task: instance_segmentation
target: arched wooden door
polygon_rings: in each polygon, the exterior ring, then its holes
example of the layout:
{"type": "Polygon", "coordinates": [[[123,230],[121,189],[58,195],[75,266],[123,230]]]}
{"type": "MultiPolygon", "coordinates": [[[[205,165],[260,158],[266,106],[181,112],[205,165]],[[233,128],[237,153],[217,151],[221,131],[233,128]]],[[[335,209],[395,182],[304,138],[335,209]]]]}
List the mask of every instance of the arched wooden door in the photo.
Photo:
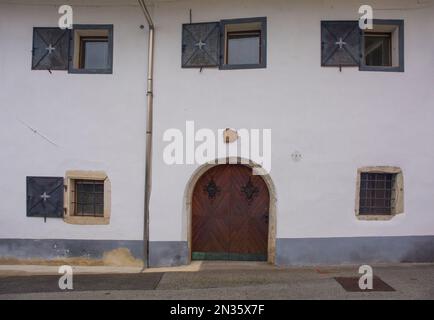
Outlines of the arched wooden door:
{"type": "Polygon", "coordinates": [[[270,198],[268,189],[263,179],[259,176],[252,175],[252,169],[243,165],[229,165],[215,166],[203,174],[197,182],[193,192],[192,207],[192,259],[197,260],[254,260],[267,261],[269,214],[270,198]]]}

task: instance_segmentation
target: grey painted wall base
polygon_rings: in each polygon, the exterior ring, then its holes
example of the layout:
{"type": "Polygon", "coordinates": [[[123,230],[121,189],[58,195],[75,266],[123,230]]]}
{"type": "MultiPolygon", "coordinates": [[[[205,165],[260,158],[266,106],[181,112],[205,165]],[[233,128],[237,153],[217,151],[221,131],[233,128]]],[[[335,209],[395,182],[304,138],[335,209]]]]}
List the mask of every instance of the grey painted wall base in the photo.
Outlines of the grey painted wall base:
{"type": "Polygon", "coordinates": [[[189,254],[188,245],[187,241],[151,241],[149,244],[149,263],[150,267],[166,267],[184,265],[188,264],[189,259],[188,254],[189,254]]]}
{"type": "Polygon", "coordinates": [[[64,258],[76,258],[101,259],[105,252],[120,248],[125,248],[129,249],[133,257],[137,259],[143,259],[143,241],[129,240],[79,240],[57,239],[44,239],[40,240],[34,239],[0,239],[0,258],[32,259],[47,259],[45,260],[64,258]]]}
{"type": "MultiPolygon", "coordinates": [[[[57,239],[0,239],[0,258],[33,259],[41,259],[46,260],[66,258],[75,258],[102,259],[105,252],[120,248],[128,248],[134,258],[143,260],[143,241],[139,240],[79,240],[57,239]]],[[[165,241],[149,242],[149,263],[151,267],[173,266],[184,265],[188,263],[188,246],[187,242],[165,241]]]]}
{"type": "Polygon", "coordinates": [[[295,265],[321,265],[365,263],[388,263],[411,262],[434,262],[434,236],[395,236],[393,237],[354,237],[332,238],[299,238],[295,239],[283,238],[277,239],[276,248],[276,264],[284,266],[295,265]]]}
{"type": "MultiPolygon", "coordinates": [[[[396,237],[353,237],[331,238],[278,238],[276,244],[276,264],[281,266],[300,265],[321,265],[344,264],[418,262],[434,262],[434,236],[398,236],[396,237]]],[[[135,259],[143,259],[143,242],[139,240],[78,240],[56,239],[43,240],[27,239],[0,239],[0,258],[35,259],[78,258],[101,259],[105,252],[120,248],[128,248],[135,259]]],[[[151,267],[176,266],[188,264],[189,260],[188,242],[184,241],[150,241],[149,246],[149,263],[151,267]]]]}

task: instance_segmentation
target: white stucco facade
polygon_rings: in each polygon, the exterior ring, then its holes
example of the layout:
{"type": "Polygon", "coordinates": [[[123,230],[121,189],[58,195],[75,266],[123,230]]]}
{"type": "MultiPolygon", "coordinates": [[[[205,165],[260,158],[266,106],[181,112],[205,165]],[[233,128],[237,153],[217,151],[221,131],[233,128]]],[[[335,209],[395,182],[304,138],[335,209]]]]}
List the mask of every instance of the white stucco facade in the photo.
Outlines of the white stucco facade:
{"type": "Polygon", "coordinates": [[[278,1],[273,5],[264,1],[231,2],[230,13],[221,0],[208,7],[199,2],[161,4],[154,17],[164,26],[158,31],[156,79],[155,115],[156,123],[155,172],[152,207],[151,239],[167,240],[166,234],[171,234],[171,240],[186,239],[180,231],[182,216],[173,217],[183,203],[183,189],[195,167],[180,166],[168,167],[162,161],[163,148],[167,145],[161,142],[162,133],[168,128],[185,128],[185,120],[194,120],[197,128],[272,128],[272,167],[271,174],[277,189],[278,211],[277,237],[385,236],[390,235],[433,234],[431,209],[434,204],[433,196],[423,190],[434,190],[433,180],[426,173],[434,155],[424,143],[430,135],[426,133],[434,116],[432,84],[434,80],[433,47],[420,33],[418,24],[424,21],[434,30],[432,19],[433,9],[423,10],[381,11],[374,17],[389,19],[405,19],[406,71],[402,73],[361,72],[356,68],[343,69],[342,74],[335,68],[321,68],[319,61],[320,51],[319,26],[321,20],[356,19],[358,6],[354,3],[344,9],[332,9],[330,5],[312,4],[278,1]],[[188,12],[187,8],[192,8],[194,18],[199,21],[215,21],[225,18],[268,16],[268,57],[266,69],[225,71],[219,70],[205,70],[201,73],[196,70],[181,69],[179,65],[180,24],[188,22],[188,12]],[[386,222],[362,222],[354,218],[355,179],[357,168],[367,165],[391,165],[401,167],[405,173],[405,214],[386,222]],[[303,154],[303,160],[295,164],[291,159],[291,153],[297,150],[303,154]]]}
{"type": "MultiPolygon", "coordinates": [[[[188,241],[188,221],[185,205],[188,183],[198,165],[166,165],[163,160],[163,133],[170,128],[185,130],[185,121],[194,121],[196,128],[272,129],[272,165],[270,175],[276,189],[276,238],[325,238],[348,237],[434,236],[434,160],[432,144],[434,112],[434,7],[432,1],[372,1],[375,19],[403,19],[405,23],[405,72],[363,72],[356,68],[323,68],[320,63],[320,20],[358,20],[358,1],[215,0],[211,1],[158,1],[151,4],[151,12],[155,25],[155,53],[153,183],[150,208],[150,241],[188,241]],[[181,69],[181,24],[189,22],[189,9],[195,22],[206,22],[232,18],[267,17],[267,68],[246,70],[181,69]],[[366,166],[395,166],[402,169],[404,180],[404,212],[387,221],[360,221],[354,216],[357,169],[366,166]],[[291,154],[297,150],[302,156],[301,162],[292,161],[291,154]]],[[[100,1],[101,6],[85,5],[80,1],[73,2],[75,24],[114,24],[114,48],[113,75],[69,74],[63,71],[31,71],[32,28],[36,26],[56,26],[58,17],[56,1],[45,1],[43,6],[21,1],[16,4],[0,0],[0,170],[1,174],[0,191],[4,198],[0,203],[0,239],[19,239],[142,240],[143,236],[145,149],[147,34],[143,16],[135,2],[100,1]],[[67,170],[103,170],[110,177],[112,187],[111,224],[99,226],[70,225],[59,219],[26,218],[25,176],[64,176],[67,170]],[[27,128],[26,123],[57,144],[51,144],[27,128]]]]}
{"type": "Polygon", "coordinates": [[[5,181],[15,181],[11,183],[2,183],[0,187],[9,200],[2,203],[0,222],[0,237],[5,238],[138,239],[142,238],[143,223],[145,102],[146,33],[138,27],[144,23],[142,13],[135,7],[121,6],[113,8],[74,6],[75,23],[92,24],[114,24],[114,71],[112,75],[73,75],[63,71],[31,71],[32,30],[34,26],[57,26],[58,6],[44,5],[37,6],[1,4],[0,15],[0,31],[2,42],[0,61],[2,78],[0,95],[1,113],[1,171],[5,181]],[[47,219],[47,224],[40,219],[25,218],[25,177],[29,175],[42,176],[65,176],[66,170],[105,170],[112,182],[112,214],[110,226],[81,226],[69,225],[58,219],[47,219]],[[27,128],[25,124],[33,127],[56,144],[51,144],[27,128]]]}

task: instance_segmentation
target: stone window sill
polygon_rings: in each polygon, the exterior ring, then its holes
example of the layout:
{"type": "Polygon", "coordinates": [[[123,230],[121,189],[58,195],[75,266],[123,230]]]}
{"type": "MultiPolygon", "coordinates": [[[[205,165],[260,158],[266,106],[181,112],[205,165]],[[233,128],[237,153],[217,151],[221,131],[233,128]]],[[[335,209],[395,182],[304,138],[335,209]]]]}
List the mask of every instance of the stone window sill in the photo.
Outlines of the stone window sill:
{"type": "Polygon", "coordinates": [[[366,214],[364,215],[356,215],[357,219],[363,221],[388,221],[394,218],[397,214],[379,215],[370,215],[366,214]]]}
{"type": "Polygon", "coordinates": [[[107,225],[111,222],[109,217],[93,217],[73,216],[64,216],[64,221],[69,224],[84,225],[107,225]]]}

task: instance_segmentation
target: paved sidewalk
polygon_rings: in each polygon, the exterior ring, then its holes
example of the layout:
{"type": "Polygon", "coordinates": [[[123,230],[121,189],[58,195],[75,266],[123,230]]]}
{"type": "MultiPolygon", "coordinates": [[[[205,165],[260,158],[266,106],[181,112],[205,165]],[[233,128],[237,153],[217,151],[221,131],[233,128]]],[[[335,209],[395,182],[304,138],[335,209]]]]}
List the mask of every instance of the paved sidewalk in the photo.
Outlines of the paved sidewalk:
{"type": "Polygon", "coordinates": [[[317,267],[295,268],[279,268],[261,263],[204,263],[196,262],[187,267],[147,269],[144,273],[137,269],[130,269],[107,267],[89,267],[75,268],[74,291],[62,292],[58,287],[58,279],[57,268],[32,267],[26,266],[14,270],[12,266],[0,266],[0,299],[430,299],[434,299],[434,264],[372,265],[375,275],[396,291],[348,292],[334,279],[338,277],[359,277],[358,266],[317,267]]]}

